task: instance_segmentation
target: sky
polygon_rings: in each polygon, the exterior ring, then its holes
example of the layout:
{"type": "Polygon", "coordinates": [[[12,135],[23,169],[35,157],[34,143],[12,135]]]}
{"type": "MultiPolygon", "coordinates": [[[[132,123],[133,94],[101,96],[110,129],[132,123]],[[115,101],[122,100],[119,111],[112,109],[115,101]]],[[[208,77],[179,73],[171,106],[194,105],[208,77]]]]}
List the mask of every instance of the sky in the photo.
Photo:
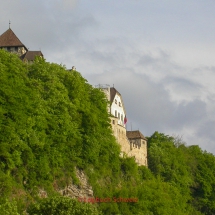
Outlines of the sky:
{"type": "Polygon", "coordinates": [[[199,145],[202,149],[215,154],[215,92],[214,88],[215,74],[215,45],[214,41],[215,35],[215,1],[209,0],[178,0],[172,1],[166,0],[56,0],[0,0],[0,35],[9,28],[9,19],[11,23],[11,28],[24,45],[31,50],[41,50],[45,57],[46,61],[65,65],[69,70],[74,66],[91,85],[108,84],[115,87],[122,94],[128,120],[127,125],[127,130],[140,130],[144,136],[151,136],[155,131],[180,138],[188,145],[199,145]]]}

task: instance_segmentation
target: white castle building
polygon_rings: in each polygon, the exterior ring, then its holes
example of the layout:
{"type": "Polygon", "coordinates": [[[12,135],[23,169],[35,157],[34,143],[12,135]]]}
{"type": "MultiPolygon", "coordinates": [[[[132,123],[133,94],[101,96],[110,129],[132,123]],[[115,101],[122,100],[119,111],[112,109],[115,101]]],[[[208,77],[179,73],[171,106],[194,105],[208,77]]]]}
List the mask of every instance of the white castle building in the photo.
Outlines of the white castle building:
{"type": "Polygon", "coordinates": [[[118,143],[120,144],[122,153],[124,153],[128,156],[130,157],[134,157],[139,166],[140,165],[148,166],[147,157],[147,140],[144,136],[139,130],[131,131],[126,131],[126,121],[127,123],[126,111],[121,94],[113,87],[111,87],[108,85],[98,85],[95,87],[102,89],[110,103],[108,109],[109,114],[110,112],[110,116],[113,133],[118,143]]]}

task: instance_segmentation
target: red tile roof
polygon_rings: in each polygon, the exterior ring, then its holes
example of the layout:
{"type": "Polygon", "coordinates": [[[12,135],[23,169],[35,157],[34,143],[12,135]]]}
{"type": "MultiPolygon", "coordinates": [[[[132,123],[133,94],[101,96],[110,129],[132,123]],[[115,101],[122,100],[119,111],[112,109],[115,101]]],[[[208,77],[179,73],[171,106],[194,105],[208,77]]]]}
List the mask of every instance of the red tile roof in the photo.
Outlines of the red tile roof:
{"type": "Polygon", "coordinates": [[[0,47],[25,47],[26,49],[27,51],[27,49],[18,38],[13,31],[9,28],[8,30],[3,33],[0,37],[0,47]]]}

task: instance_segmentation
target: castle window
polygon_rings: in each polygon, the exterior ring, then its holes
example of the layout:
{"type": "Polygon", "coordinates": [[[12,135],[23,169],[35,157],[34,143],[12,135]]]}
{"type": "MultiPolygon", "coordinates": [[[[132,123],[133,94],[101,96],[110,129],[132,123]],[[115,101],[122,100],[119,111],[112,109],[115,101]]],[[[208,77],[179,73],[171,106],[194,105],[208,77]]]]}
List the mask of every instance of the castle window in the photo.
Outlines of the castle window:
{"type": "Polygon", "coordinates": [[[118,117],[120,120],[120,113],[118,113],[118,117]]]}
{"type": "Polygon", "coordinates": [[[119,106],[121,107],[121,102],[119,102],[119,106]]]}
{"type": "Polygon", "coordinates": [[[114,121],[113,119],[112,124],[115,124],[115,120],[114,121]]]}
{"type": "Polygon", "coordinates": [[[115,110],[115,117],[117,117],[117,110],[115,110]]]}
{"type": "Polygon", "coordinates": [[[117,100],[115,98],[115,104],[117,104],[117,100]]]}

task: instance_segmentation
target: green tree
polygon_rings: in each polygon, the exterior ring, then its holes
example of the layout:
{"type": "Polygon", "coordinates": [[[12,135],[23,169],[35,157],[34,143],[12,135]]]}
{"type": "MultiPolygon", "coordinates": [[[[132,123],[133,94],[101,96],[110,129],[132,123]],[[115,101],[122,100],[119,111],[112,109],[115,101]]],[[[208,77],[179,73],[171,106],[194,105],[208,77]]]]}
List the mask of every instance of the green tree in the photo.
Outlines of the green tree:
{"type": "Polygon", "coordinates": [[[81,203],[76,200],[72,199],[68,197],[62,197],[57,196],[59,197],[54,197],[41,200],[39,203],[33,204],[28,208],[27,212],[31,215],[42,215],[40,214],[47,215],[98,215],[100,214],[97,209],[94,205],[81,203]]]}

